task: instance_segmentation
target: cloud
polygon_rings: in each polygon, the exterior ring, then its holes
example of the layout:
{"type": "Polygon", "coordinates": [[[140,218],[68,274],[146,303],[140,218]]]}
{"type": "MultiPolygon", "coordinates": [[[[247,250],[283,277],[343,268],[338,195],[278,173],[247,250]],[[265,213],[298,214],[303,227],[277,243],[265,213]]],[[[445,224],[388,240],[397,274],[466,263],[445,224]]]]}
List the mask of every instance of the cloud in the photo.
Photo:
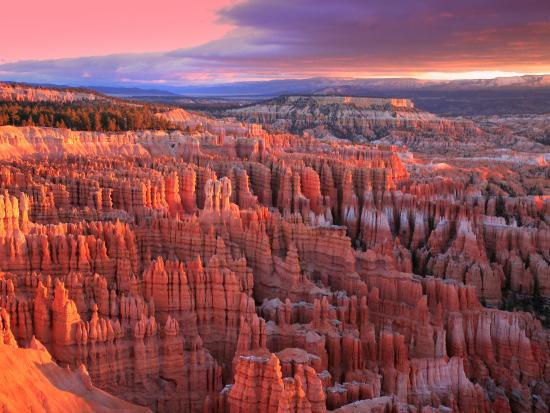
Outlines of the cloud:
{"type": "Polygon", "coordinates": [[[236,27],[222,38],[197,47],[176,50],[166,53],[117,55],[58,60],[15,62],[0,65],[0,73],[3,77],[29,81],[46,81],[76,84],[153,83],[177,85],[202,82],[324,75],[406,75],[425,72],[496,70],[523,72],[550,71],[550,24],[543,19],[550,14],[550,2],[531,0],[473,0],[454,1],[434,0],[413,1],[406,0],[249,0],[218,10],[220,24],[236,27]]]}
{"type": "MultiPolygon", "coordinates": [[[[344,0],[337,1],[327,0],[280,0],[276,2],[268,0],[254,0],[221,11],[222,19],[238,27],[245,27],[259,33],[260,39],[255,42],[284,46],[278,58],[291,57],[298,64],[314,64],[321,62],[332,69],[351,68],[377,71],[404,65],[404,69],[422,70],[431,65],[462,65],[466,62],[482,68],[489,64],[506,62],[509,55],[511,41],[526,41],[531,45],[531,49],[513,57],[513,63],[550,63],[550,31],[544,17],[550,14],[550,3],[537,0],[528,0],[521,2],[506,0],[464,0],[459,2],[436,0],[415,1],[405,0],[386,1],[344,0]]],[[[273,54],[266,54],[261,58],[273,58],[273,54]]]]}

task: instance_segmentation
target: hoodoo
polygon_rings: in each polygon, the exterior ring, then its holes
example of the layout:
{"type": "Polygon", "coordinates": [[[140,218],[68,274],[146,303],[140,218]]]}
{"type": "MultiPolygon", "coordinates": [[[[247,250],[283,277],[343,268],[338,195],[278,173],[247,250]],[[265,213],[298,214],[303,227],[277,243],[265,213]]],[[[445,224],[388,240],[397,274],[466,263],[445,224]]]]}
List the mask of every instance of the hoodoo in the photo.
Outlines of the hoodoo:
{"type": "Polygon", "coordinates": [[[0,82],[0,413],[544,413],[550,409],[550,75],[532,75],[470,80],[473,74],[541,72],[550,67],[549,1],[356,1],[168,1],[143,2],[95,0],[93,7],[82,2],[4,2],[0,27],[0,76],[16,81],[0,82]],[[74,57],[84,44],[87,58],[74,57]]]}

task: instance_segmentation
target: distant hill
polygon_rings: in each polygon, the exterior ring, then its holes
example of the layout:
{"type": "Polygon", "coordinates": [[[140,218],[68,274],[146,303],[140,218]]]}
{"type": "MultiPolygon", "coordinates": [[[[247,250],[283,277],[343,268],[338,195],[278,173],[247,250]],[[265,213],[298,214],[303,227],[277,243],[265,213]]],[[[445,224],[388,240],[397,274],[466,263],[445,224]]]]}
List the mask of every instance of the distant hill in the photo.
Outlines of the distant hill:
{"type": "Polygon", "coordinates": [[[539,88],[550,87],[550,75],[525,75],[527,76],[505,77],[486,79],[433,80],[409,78],[338,78],[322,77],[302,79],[290,79],[240,82],[211,85],[193,85],[182,87],[173,87],[172,91],[193,96],[202,95],[252,95],[259,95],[304,94],[316,94],[337,93],[341,87],[350,90],[376,90],[380,91],[403,90],[432,90],[463,91],[502,88],[539,88]]]}
{"type": "Polygon", "coordinates": [[[146,97],[150,96],[159,97],[166,97],[179,96],[178,94],[169,91],[157,89],[148,89],[133,87],[124,87],[102,86],[92,86],[88,88],[96,91],[106,95],[117,97],[146,97]]]}
{"type": "Polygon", "coordinates": [[[527,75],[529,76],[506,77],[491,79],[463,80],[428,80],[408,78],[363,79],[343,78],[321,78],[277,80],[254,82],[243,82],[213,85],[195,85],[173,88],[172,92],[203,98],[214,97],[218,98],[265,99],[283,95],[339,95],[389,97],[396,96],[413,100],[418,108],[441,115],[462,116],[519,114],[541,114],[550,113],[550,75],[527,75]]]}
{"type": "Polygon", "coordinates": [[[61,102],[66,103],[78,101],[87,101],[108,100],[106,96],[90,90],[81,88],[63,87],[57,87],[46,85],[32,85],[20,83],[2,82],[0,85],[0,101],[23,102],[61,102]]]}
{"type": "Polygon", "coordinates": [[[106,86],[98,85],[87,89],[48,85],[32,87],[55,90],[67,90],[123,98],[129,98],[148,102],[175,105],[194,110],[224,109],[284,95],[332,95],[365,96],[385,98],[396,96],[413,100],[418,108],[440,115],[455,116],[478,116],[550,113],[550,75],[527,75],[523,76],[488,79],[460,80],[429,80],[409,78],[372,78],[368,79],[348,78],[331,78],[323,77],[304,79],[291,79],[180,86],[167,86],[162,88],[110,85],[106,86]]]}
{"type": "Polygon", "coordinates": [[[0,125],[68,128],[73,130],[102,131],[114,132],[119,131],[151,129],[171,129],[171,122],[155,114],[168,110],[166,106],[153,103],[139,102],[118,97],[108,96],[88,89],[65,87],[58,87],[47,85],[33,85],[20,83],[0,82],[0,125]]]}
{"type": "Polygon", "coordinates": [[[62,85],[38,84],[32,84],[16,82],[0,82],[0,100],[17,101],[30,101],[37,102],[41,101],[60,102],[67,102],[85,100],[112,100],[112,98],[131,98],[154,97],[179,97],[180,95],[169,91],[154,89],[146,89],[134,87],[116,87],[106,86],[74,87],[62,85]]]}
{"type": "Polygon", "coordinates": [[[321,139],[330,139],[337,138],[360,142],[384,140],[384,143],[393,143],[405,144],[415,148],[425,145],[433,145],[435,141],[445,143],[458,137],[478,136],[481,132],[472,121],[461,119],[446,119],[416,108],[412,101],[406,99],[339,96],[299,95],[285,96],[238,108],[225,111],[224,115],[233,116],[242,121],[261,124],[268,129],[300,134],[305,132],[321,139]]]}

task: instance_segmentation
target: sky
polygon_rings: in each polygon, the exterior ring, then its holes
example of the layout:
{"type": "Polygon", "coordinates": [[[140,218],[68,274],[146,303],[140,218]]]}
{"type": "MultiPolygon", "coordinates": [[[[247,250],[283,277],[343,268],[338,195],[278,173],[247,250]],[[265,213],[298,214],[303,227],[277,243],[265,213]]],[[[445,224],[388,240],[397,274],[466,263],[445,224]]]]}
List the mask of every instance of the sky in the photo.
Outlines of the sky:
{"type": "Polygon", "coordinates": [[[346,77],[415,77],[427,79],[483,78],[536,73],[550,73],[550,0],[199,0],[4,0],[2,6],[3,17],[0,33],[0,79],[76,85],[167,86],[323,76],[346,77]]]}

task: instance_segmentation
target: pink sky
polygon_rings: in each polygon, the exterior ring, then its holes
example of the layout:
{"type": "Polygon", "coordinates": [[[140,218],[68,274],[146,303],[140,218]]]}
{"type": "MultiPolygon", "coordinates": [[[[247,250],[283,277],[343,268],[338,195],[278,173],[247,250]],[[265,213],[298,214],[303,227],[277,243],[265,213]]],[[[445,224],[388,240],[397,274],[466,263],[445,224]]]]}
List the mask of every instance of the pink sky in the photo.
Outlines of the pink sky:
{"type": "Polygon", "coordinates": [[[235,3],[235,0],[52,0],[3,0],[0,9],[3,17],[0,27],[0,62],[34,59],[62,58],[138,52],[156,52],[196,46],[221,37],[230,30],[231,26],[217,22],[216,10],[235,3]]]}
{"type": "Polygon", "coordinates": [[[452,1],[430,0],[94,0],[0,0],[0,79],[45,83],[81,85],[130,85],[161,84],[166,85],[323,76],[369,77],[408,76],[427,78],[474,78],[550,72],[550,23],[547,18],[550,12],[549,0],[471,0],[452,1]]]}

